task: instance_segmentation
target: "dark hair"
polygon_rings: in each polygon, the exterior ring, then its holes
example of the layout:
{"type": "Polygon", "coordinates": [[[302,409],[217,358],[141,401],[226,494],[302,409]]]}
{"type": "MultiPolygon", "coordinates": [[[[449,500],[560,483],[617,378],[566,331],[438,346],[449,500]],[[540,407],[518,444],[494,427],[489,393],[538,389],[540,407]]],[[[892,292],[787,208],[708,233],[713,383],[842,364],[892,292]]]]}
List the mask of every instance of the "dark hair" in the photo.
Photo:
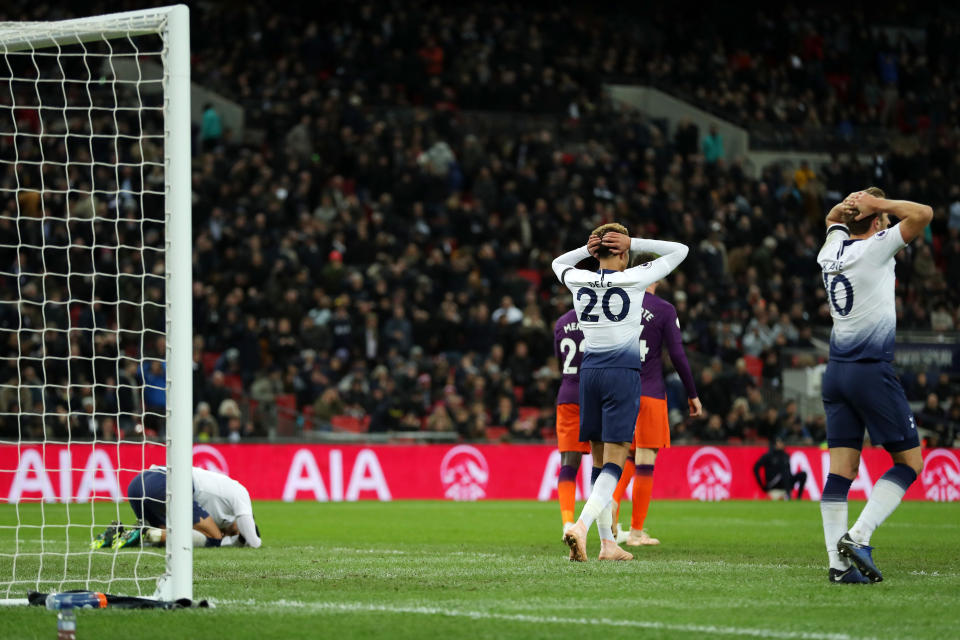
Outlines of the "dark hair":
{"type": "Polygon", "coordinates": [[[653,261],[660,257],[659,255],[652,252],[640,252],[634,256],[634,257],[630,266],[635,267],[653,261]]]}
{"type": "MultiPolygon", "coordinates": [[[[852,235],[861,235],[868,232],[880,212],[875,213],[860,220],[854,220],[858,212],[854,211],[849,213],[844,216],[844,221],[852,235]]],[[[878,198],[885,198],[885,192],[881,189],[872,185],[863,191],[878,198]]]]}

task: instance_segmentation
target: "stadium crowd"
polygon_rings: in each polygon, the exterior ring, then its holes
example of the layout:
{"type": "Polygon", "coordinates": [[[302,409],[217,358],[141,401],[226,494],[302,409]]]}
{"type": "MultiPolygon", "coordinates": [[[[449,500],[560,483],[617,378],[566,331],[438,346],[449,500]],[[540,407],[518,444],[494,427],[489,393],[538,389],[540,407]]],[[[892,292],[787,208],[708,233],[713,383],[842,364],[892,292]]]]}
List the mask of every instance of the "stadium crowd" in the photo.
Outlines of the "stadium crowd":
{"type": "MultiPolygon", "coordinates": [[[[831,318],[815,260],[828,207],[853,190],[877,183],[896,197],[931,203],[936,213],[929,235],[898,255],[898,323],[904,329],[954,331],[960,323],[955,283],[960,277],[960,169],[956,157],[957,83],[947,81],[958,31],[947,22],[927,26],[925,49],[906,38],[813,11],[802,33],[781,34],[779,23],[760,14],[744,33],[704,17],[684,24],[655,13],[642,22],[613,24],[614,16],[589,20],[571,10],[513,11],[497,5],[442,11],[428,3],[361,4],[325,19],[255,3],[235,12],[195,10],[194,79],[240,103],[263,140],[238,139],[209,107],[197,136],[193,173],[195,426],[199,441],[264,436],[287,410],[303,429],[325,429],[345,415],[372,431],[429,430],[482,440],[492,426],[513,439],[540,439],[552,426],[558,367],[552,348],[552,324],[571,304],[549,268],[553,256],[583,243],[593,227],[616,219],[636,234],[685,242],[692,253],[658,292],[676,305],[707,416],[685,421],[679,380],[668,379],[675,441],[752,441],[782,433],[790,444],[822,441],[823,419],[802,420],[796,404],[780,400],[784,366],[813,364],[831,318]],[[821,167],[768,168],[759,179],[750,178],[740,158],[726,158],[718,138],[687,123],[675,130],[607,102],[600,85],[616,79],[671,88],[733,121],[774,122],[791,146],[809,126],[849,134],[873,126],[920,134],[890,146],[870,165],[845,152],[821,167]],[[525,113],[507,120],[464,113],[476,109],[525,113]],[[931,69],[923,85],[912,69],[931,69]]],[[[82,309],[90,332],[56,347],[87,356],[92,371],[45,371],[43,331],[26,336],[10,329],[27,314],[42,328],[70,287],[57,285],[51,301],[41,283],[17,282],[14,273],[40,271],[42,258],[3,245],[4,292],[37,301],[27,311],[2,306],[7,356],[1,365],[0,414],[31,404],[50,414],[82,409],[90,418],[72,418],[71,437],[108,436],[106,415],[120,406],[163,406],[161,361],[138,361],[162,353],[162,341],[149,339],[150,352],[94,328],[117,325],[118,304],[82,309]],[[123,352],[125,364],[96,370],[94,354],[123,352]],[[28,399],[14,393],[17,377],[30,382],[28,399]],[[70,380],[46,399],[37,389],[70,380]]],[[[933,371],[908,374],[910,394],[931,442],[950,443],[960,428],[960,389],[950,375],[933,371]]],[[[15,205],[8,202],[0,233],[16,238],[15,205]]],[[[138,203],[103,203],[105,216],[119,218],[138,203]]],[[[41,421],[21,421],[20,429],[39,434],[41,421]]],[[[163,283],[152,283],[147,297],[157,300],[163,283]]],[[[152,257],[141,273],[161,273],[152,257]]],[[[129,435],[135,424],[112,425],[129,435]]],[[[147,329],[163,319],[143,317],[147,329]]]]}

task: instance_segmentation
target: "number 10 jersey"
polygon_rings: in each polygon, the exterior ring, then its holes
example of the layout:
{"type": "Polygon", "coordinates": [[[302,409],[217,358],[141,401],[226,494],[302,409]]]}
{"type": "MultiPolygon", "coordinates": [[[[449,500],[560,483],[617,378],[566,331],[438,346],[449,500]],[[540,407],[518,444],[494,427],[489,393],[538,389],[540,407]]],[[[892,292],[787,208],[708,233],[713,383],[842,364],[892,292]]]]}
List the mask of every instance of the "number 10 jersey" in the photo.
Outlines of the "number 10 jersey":
{"type": "Polygon", "coordinates": [[[830,342],[830,359],[838,361],[893,361],[896,326],[895,282],[895,254],[905,246],[898,224],[877,233],[866,239],[851,239],[847,226],[835,224],[828,229],[826,240],[818,255],[833,323],[830,342]]]}

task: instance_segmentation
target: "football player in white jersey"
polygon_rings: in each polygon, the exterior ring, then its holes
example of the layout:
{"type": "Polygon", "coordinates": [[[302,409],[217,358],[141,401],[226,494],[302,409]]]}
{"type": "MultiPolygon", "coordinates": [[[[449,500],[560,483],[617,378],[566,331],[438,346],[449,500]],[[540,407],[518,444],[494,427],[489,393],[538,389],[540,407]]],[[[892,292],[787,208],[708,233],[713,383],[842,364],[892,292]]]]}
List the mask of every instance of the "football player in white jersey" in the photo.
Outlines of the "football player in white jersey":
{"type": "Polygon", "coordinates": [[[586,246],[566,253],[554,260],[552,266],[559,280],[572,291],[579,325],[584,335],[584,352],[580,374],[579,400],[580,410],[580,442],[590,442],[593,459],[593,489],[575,524],[567,530],[564,537],[576,561],[586,561],[586,538],[591,524],[597,520],[601,541],[600,560],[630,560],[632,556],[617,545],[612,532],[612,495],[621,475],[632,439],[639,409],[641,356],[639,339],[642,328],[642,303],[646,287],[668,275],[687,256],[688,248],[680,243],[629,238],[626,228],[618,224],[605,224],[593,230],[586,246]],[[630,250],[651,252],[661,255],[656,260],[628,269],[630,250]],[[592,255],[598,258],[600,268],[597,272],[576,269],[575,264],[592,255]]]}
{"type": "Polygon", "coordinates": [[[241,545],[257,548],[261,546],[259,531],[254,520],[251,500],[247,489],[239,482],[223,474],[195,467],[192,470],[194,493],[194,498],[207,512],[223,533],[222,546],[241,545]]]}
{"type": "Polygon", "coordinates": [[[922,469],[923,462],[914,419],[902,387],[892,368],[896,326],[894,255],[921,233],[933,217],[931,207],[907,201],[889,200],[878,187],[854,193],[831,210],[826,219],[827,237],[818,257],[833,321],[829,360],[822,382],[822,396],[827,419],[827,440],[830,453],[830,470],[822,495],[821,506],[824,534],[830,565],[828,580],[837,583],[881,582],[883,576],[872,559],[871,534],[893,512],[922,469]],[[891,454],[894,464],[876,483],[867,503],[855,524],[848,530],[847,494],[853,479],[857,476],[865,429],[874,445],[882,445],[891,454]],[[900,220],[890,227],[891,214],[900,220]]]}
{"type": "MultiPolygon", "coordinates": [[[[257,548],[261,546],[261,538],[253,517],[252,505],[249,493],[240,483],[222,474],[194,467],[192,471],[193,487],[193,546],[246,546],[257,548]]],[[[163,544],[166,539],[166,468],[156,465],[137,475],[130,483],[127,493],[129,502],[137,518],[145,524],[142,533],[144,541],[154,544],[163,544]]],[[[124,538],[124,545],[132,542],[124,538]]],[[[127,532],[140,531],[137,527],[127,532]]]]}

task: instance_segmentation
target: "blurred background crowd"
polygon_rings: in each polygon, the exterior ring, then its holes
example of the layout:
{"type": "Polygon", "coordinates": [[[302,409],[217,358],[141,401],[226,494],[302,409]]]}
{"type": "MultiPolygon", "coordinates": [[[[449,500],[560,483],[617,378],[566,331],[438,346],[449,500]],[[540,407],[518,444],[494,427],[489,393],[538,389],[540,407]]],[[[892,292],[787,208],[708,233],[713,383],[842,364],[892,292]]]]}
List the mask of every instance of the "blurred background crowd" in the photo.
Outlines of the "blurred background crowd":
{"type": "MultiPolygon", "coordinates": [[[[209,104],[196,131],[193,166],[195,429],[198,441],[307,434],[333,430],[433,432],[469,439],[550,440],[559,372],[553,348],[553,324],[572,304],[549,267],[554,256],[580,245],[597,225],[618,220],[636,235],[681,241],[692,247],[688,258],[657,292],[676,306],[706,416],[689,421],[682,384],[667,370],[674,442],[759,442],[781,433],[790,444],[820,443],[825,421],[782,396],[784,368],[822,363],[831,319],[816,260],[826,211],[849,192],[877,184],[894,197],[929,203],[936,214],[927,234],[896,256],[898,328],[952,335],[960,321],[956,283],[960,278],[960,76],[960,18],[946,11],[879,15],[828,7],[786,6],[791,19],[761,10],[748,19],[707,8],[677,21],[675,6],[633,16],[602,8],[526,9],[510,5],[362,2],[292,9],[255,1],[236,8],[201,2],[193,7],[193,81],[243,106],[246,134],[237,136],[209,104]],[[832,154],[824,164],[770,165],[757,174],[739,157],[728,157],[720,133],[685,121],[674,127],[612,102],[602,87],[608,83],[654,85],[750,131],[752,146],[783,151],[812,148],[832,154]]],[[[35,313],[3,306],[2,414],[29,403],[45,414],[82,410],[84,420],[21,421],[20,430],[65,429],[74,437],[132,435],[138,411],[162,405],[162,341],[150,334],[137,345],[96,329],[123,326],[121,304],[89,305],[88,334],[26,335],[13,329],[30,313],[38,327],[51,326],[43,306],[72,300],[67,283],[32,283],[14,275],[40,268],[6,239],[1,251],[4,299],[33,297],[35,313]],[[48,398],[41,389],[68,374],[43,365],[44,341],[58,339],[58,349],[86,355],[91,364],[48,398]],[[95,353],[122,353],[114,371],[97,372],[95,353]],[[119,425],[108,418],[123,403],[131,419],[119,425]],[[31,397],[13,392],[19,376],[31,397]]],[[[960,387],[950,369],[904,368],[901,375],[930,444],[950,444],[960,433],[960,387]]],[[[141,216],[153,224],[149,206],[117,200],[103,203],[103,219],[141,216]]],[[[25,237],[14,200],[0,217],[3,237],[25,237]]],[[[131,258],[143,274],[162,274],[162,262],[144,250],[131,258]]],[[[48,6],[15,2],[23,17],[52,13],[48,6]]],[[[162,300],[162,283],[156,284],[141,300],[162,300]]],[[[105,229],[116,244],[131,242],[121,230],[105,229]]],[[[141,317],[130,333],[161,321],[141,317]]],[[[114,264],[95,268],[125,272],[119,255],[114,264]]],[[[9,159],[16,144],[6,141],[0,150],[9,159]]],[[[146,421],[149,436],[163,429],[146,421]]]]}

